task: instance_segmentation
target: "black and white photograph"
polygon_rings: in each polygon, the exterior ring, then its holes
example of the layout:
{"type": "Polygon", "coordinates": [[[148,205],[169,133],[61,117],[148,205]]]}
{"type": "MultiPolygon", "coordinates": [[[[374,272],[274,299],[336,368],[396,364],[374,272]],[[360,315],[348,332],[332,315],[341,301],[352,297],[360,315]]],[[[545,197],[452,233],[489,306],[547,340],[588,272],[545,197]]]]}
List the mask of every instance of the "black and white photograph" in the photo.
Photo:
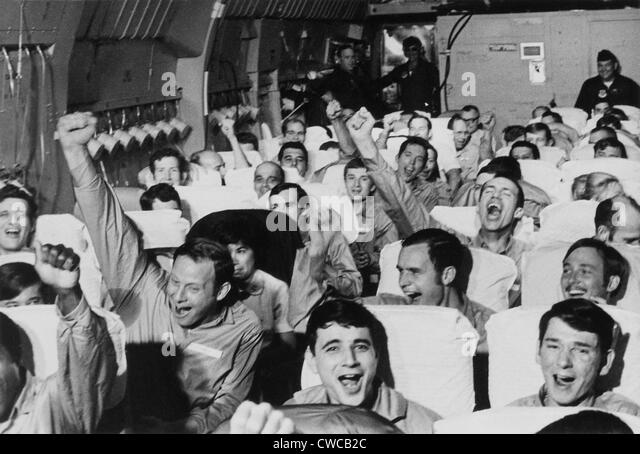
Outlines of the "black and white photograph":
{"type": "Polygon", "coordinates": [[[640,5],[640,0],[0,0],[0,434],[225,435],[235,450],[406,450],[414,438],[389,435],[490,434],[640,434],[640,5]]]}

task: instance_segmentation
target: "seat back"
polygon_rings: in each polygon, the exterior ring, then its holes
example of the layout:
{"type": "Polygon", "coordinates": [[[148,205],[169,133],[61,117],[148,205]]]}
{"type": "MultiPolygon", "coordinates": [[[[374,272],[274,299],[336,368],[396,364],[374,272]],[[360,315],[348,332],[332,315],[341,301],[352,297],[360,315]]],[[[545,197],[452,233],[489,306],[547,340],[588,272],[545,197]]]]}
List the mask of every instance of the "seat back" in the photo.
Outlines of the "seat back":
{"type": "Polygon", "coordinates": [[[595,235],[595,226],[594,222],[595,214],[598,203],[590,200],[580,200],[553,204],[544,208],[540,213],[540,223],[539,238],[544,238],[544,241],[566,241],[573,242],[581,238],[592,237],[595,235]]]}
{"type": "Polygon", "coordinates": [[[562,116],[563,123],[573,128],[578,132],[582,131],[585,127],[588,119],[588,114],[583,110],[578,108],[572,107],[557,107],[550,109],[554,112],[556,112],[562,116]]]}
{"type": "Polygon", "coordinates": [[[131,220],[142,234],[143,246],[144,249],[168,248],[176,248],[183,244],[187,233],[190,228],[190,224],[186,219],[182,218],[180,210],[153,210],[149,211],[130,211],[125,213],[131,220]]]}
{"type": "Polygon", "coordinates": [[[248,188],[240,188],[228,186],[212,187],[207,187],[177,186],[175,188],[179,194],[183,204],[183,211],[187,214],[192,224],[201,218],[211,213],[232,209],[243,209],[258,208],[257,197],[252,186],[248,188]]]}

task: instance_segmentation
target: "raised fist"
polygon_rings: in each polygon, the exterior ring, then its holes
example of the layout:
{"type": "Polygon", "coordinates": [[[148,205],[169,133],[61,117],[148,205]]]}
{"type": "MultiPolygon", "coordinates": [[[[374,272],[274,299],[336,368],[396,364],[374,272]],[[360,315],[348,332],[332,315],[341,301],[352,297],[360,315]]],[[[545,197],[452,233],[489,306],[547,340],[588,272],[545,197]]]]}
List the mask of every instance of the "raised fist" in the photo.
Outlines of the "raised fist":
{"type": "Polygon", "coordinates": [[[96,131],[97,120],[90,112],[78,112],[62,116],[58,121],[57,127],[58,137],[63,148],[67,149],[80,147],[84,147],[94,135],[96,131]]]}
{"type": "Polygon", "coordinates": [[[79,266],[80,258],[72,249],[68,248],[61,244],[56,245],[48,244],[42,245],[37,242],[35,246],[36,258],[35,268],[42,282],[52,287],[58,292],[67,292],[73,290],[78,285],[79,279],[79,266]]]}
{"type": "Polygon", "coordinates": [[[338,119],[341,118],[342,114],[342,108],[340,104],[337,100],[331,100],[327,105],[326,112],[327,116],[330,121],[333,121],[338,119]]]}
{"type": "Polygon", "coordinates": [[[346,123],[349,132],[354,140],[362,140],[367,138],[371,139],[371,134],[375,121],[372,115],[366,108],[363,107],[355,113],[346,123]]]}

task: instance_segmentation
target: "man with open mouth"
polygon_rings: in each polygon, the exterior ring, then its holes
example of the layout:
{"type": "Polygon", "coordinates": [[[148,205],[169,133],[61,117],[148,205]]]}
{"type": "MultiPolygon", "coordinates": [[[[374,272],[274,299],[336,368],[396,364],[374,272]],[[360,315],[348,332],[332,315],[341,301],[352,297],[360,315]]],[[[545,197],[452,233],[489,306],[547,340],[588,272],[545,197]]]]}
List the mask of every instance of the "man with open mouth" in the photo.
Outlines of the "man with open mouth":
{"type": "Polygon", "coordinates": [[[608,391],[600,392],[597,386],[598,377],[605,376],[609,373],[615,357],[614,349],[616,342],[616,322],[608,313],[596,304],[584,298],[565,300],[554,305],[541,318],[539,325],[539,341],[536,359],[542,370],[545,383],[537,394],[519,399],[509,405],[530,407],[561,406],[580,406],[598,408],[606,411],[628,413],[636,416],[640,415],[640,406],[621,395],[608,391]]]}
{"type": "Polygon", "coordinates": [[[30,237],[35,228],[36,206],[34,199],[26,190],[12,184],[8,184],[0,189],[0,255],[8,254],[22,251],[29,246],[30,237]]]}
{"type": "Polygon", "coordinates": [[[615,304],[619,297],[623,296],[621,290],[626,287],[625,281],[628,279],[629,265],[617,250],[601,241],[593,238],[585,238],[577,241],[570,246],[563,260],[563,269],[561,279],[561,286],[564,298],[579,298],[588,299],[603,304],[615,304]]]}
{"type": "Polygon", "coordinates": [[[115,303],[114,311],[121,316],[127,327],[127,353],[129,365],[128,407],[131,414],[124,418],[133,422],[132,431],[188,432],[210,432],[231,415],[248,393],[253,381],[254,365],[262,344],[263,332],[257,316],[237,301],[232,281],[234,264],[226,247],[209,239],[197,238],[186,242],[175,251],[171,272],[167,273],[143,252],[137,231],[125,214],[112,190],[97,173],[86,146],[94,134],[97,121],[90,113],[78,112],[61,117],[58,123],[60,141],[73,181],[76,198],[93,242],[104,280],[115,303]]]}
{"type": "Polygon", "coordinates": [[[414,402],[408,400],[398,392],[387,386],[376,376],[380,351],[384,351],[384,329],[379,321],[364,306],[357,303],[343,300],[335,300],[319,306],[312,312],[307,327],[307,338],[311,355],[310,368],[319,375],[322,384],[298,392],[284,405],[309,404],[339,404],[366,408],[384,417],[405,433],[432,433],[434,422],[440,418],[436,413],[414,402]]]}

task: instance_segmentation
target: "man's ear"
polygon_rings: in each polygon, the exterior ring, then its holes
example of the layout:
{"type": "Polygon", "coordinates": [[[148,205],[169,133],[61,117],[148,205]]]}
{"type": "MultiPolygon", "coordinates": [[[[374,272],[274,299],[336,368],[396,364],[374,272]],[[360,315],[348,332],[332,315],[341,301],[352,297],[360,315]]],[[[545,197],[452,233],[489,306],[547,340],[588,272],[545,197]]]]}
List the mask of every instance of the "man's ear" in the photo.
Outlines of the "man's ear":
{"type": "Polygon", "coordinates": [[[441,281],[443,285],[448,286],[452,285],[455,279],[457,272],[456,268],[452,266],[447,266],[443,271],[441,275],[441,281]]]}
{"type": "Polygon", "coordinates": [[[538,341],[536,344],[535,360],[538,365],[542,364],[541,363],[541,358],[540,353],[541,347],[541,343],[538,341]]]}
{"type": "Polygon", "coordinates": [[[604,242],[605,242],[609,241],[610,237],[610,232],[607,226],[603,225],[601,225],[597,227],[596,238],[604,242]]]}
{"type": "Polygon", "coordinates": [[[313,373],[317,375],[318,374],[318,370],[317,366],[316,357],[311,351],[308,347],[305,352],[305,357],[307,360],[310,368],[313,373]]]}
{"type": "Polygon", "coordinates": [[[615,358],[615,353],[613,349],[609,349],[606,354],[605,358],[603,358],[603,363],[604,363],[599,373],[600,376],[604,376],[608,374],[611,369],[612,366],[615,358]]]}
{"type": "Polygon", "coordinates": [[[514,212],[514,219],[518,219],[518,220],[522,218],[524,214],[524,208],[522,207],[518,207],[514,212]]]}
{"type": "Polygon", "coordinates": [[[620,276],[614,275],[609,277],[609,281],[607,285],[606,292],[610,293],[614,292],[620,285],[621,284],[621,280],[620,276]]]}
{"type": "Polygon", "coordinates": [[[228,282],[224,282],[220,287],[217,293],[217,301],[220,301],[224,299],[229,293],[231,289],[231,284],[228,282]]]}

